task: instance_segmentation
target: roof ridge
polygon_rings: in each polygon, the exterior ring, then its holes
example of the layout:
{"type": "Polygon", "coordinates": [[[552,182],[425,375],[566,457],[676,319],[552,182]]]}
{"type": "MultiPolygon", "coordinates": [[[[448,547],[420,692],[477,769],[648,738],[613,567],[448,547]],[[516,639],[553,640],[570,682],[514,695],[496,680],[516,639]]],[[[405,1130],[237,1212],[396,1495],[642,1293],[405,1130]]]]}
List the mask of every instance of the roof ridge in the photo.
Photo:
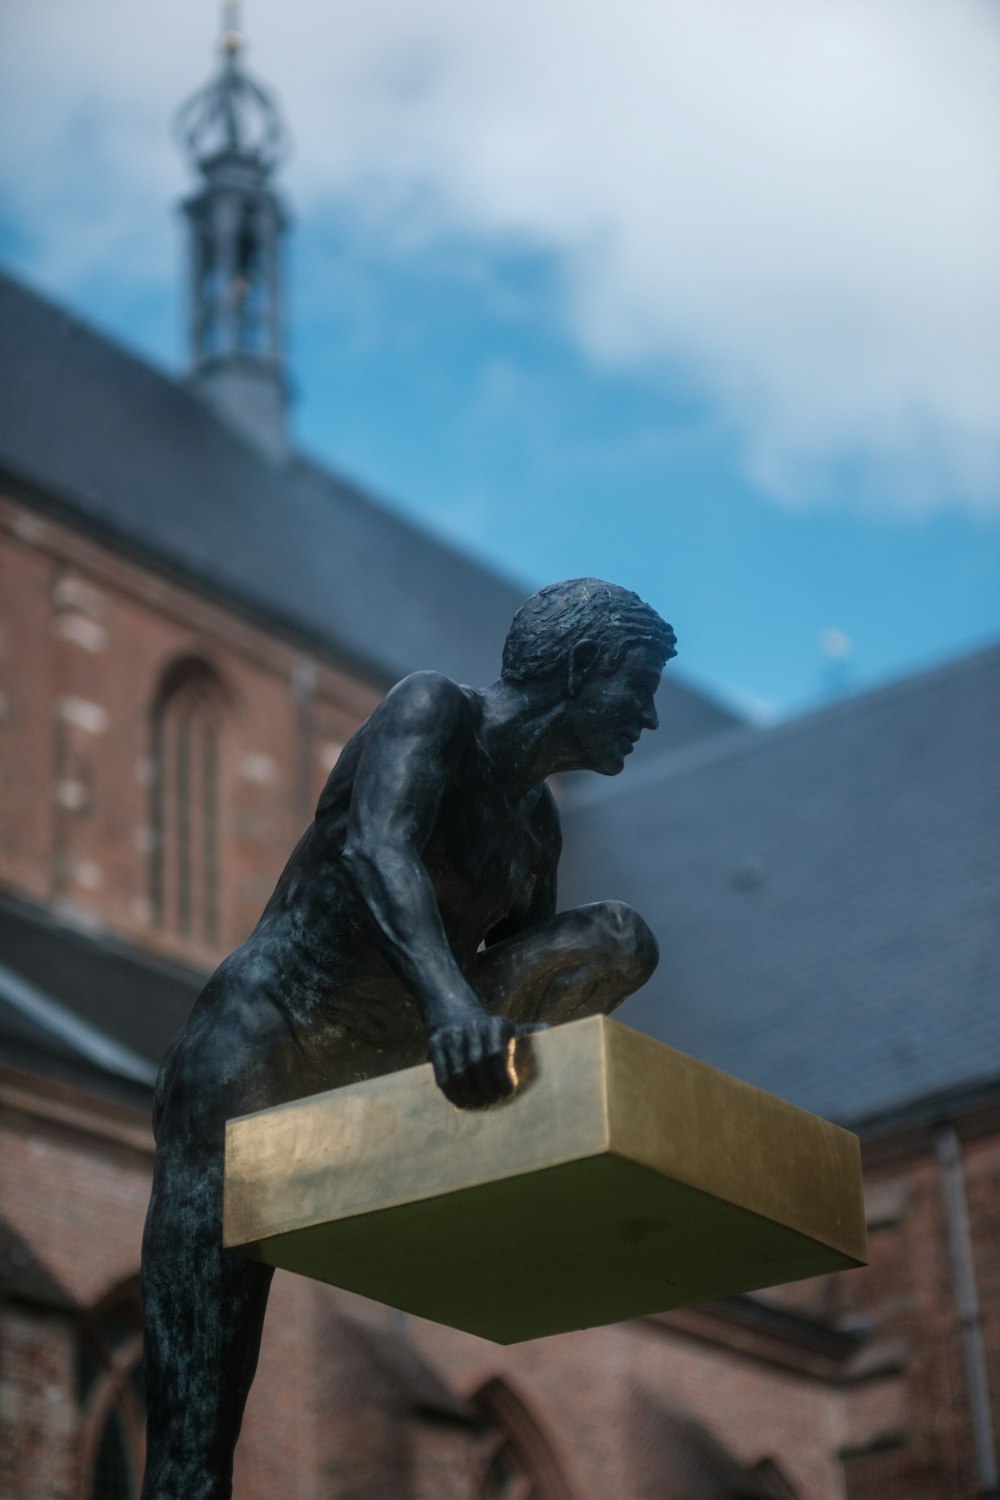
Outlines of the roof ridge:
{"type": "Polygon", "coordinates": [[[0,265],[0,291],[4,283],[16,295],[25,296],[33,302],[43,316],[57,318],[71,335],[78,334],[100,346],[102,357],[115,358],[129,365],[170,391],[173,397],[183,402],[225,440],[247,454],[252,461],[280,471],[289,459],[300,456],[291,448],[287,459],[272,460],[247,436],[221,416],[216,408],[196,391],[182,372],[172,370],[147,351],[126,342],[118,330],[105,327],[85,316],[64,301],[51,298],[43,291],[0,265]]]}
{"type": "Polygon", "coordinates": [[[368,488],[363,480],[337,466],[328,465],[326,460],[306,449],[291,447],[288,454],[289,472],[299,470],[304,476],[328,486],[332,479],[342,492],[343,498],[363,506],[369,506],[387,513],[395,523],[420,538],[431,541],[481,572],[487,572],[501,584],[515,590],[533,590],[535,586],[509,574],[478,553],[467,550],[466,545],[455,540],[431,521],[427,521],[411,512],[397,500],[387,497],[381,490],[368,488]]]}
{"type": "Polygon", "coordinates": [[[92,930],[67,919],[64,912],[41,906],[30,900],[9,891],[0,891],[0,911],[5,910],[19,920],[31,924],[40,929],[58,932],[60,936],[92,950],[105,953],[183,984],[191,984],[201,988],[205,980],[206,972],[177,960],[142,948],[104,927],[92,930]]]}
{"type": "Polygon", "coordinates": [[[71,1009],[55,999],[31,981],[4,964],[0,964],[0,1001],[9,1005],[41,1029],[56,1037],[73,1051],[111,1073],[150,1086],[155,1082],[157,1070],[149,1061],[102,1029],[74,1014],[71,1009]]]}
{"type": "MultiPolygon", "coordinates": [[[[73,329],[108,346],[118,355],[138,365],[178,389],[186,390],[183,381],[147,353],[124,341],[121,335],[82,314],[65,301],[46,292],[33,283],[0,264],[0,290],[5,284],[14,294],[27,297],[47,316],[55,316],[73,329]]],[[[192,392],[187,392],[196,400],[192,392]]]]}

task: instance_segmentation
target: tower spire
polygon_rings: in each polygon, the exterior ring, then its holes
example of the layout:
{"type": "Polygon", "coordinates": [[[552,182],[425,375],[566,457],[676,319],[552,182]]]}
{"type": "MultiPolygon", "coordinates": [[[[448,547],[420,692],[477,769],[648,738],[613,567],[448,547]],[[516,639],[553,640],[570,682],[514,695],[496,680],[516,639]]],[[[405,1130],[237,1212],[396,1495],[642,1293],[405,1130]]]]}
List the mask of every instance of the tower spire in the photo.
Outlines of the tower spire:
{"type": "Polygon", "coordinates": [[[176,137],[201,179],[198,189],[183,202],[189,233],[189,353],[191,382],[225,417],[275,457],[284,450],[286,391],[281,303],[281,243],[288,219],[270,179],[287,151],[287,135],[272,98],[243,68],[244,39],[237,0],[224,0],[218,66],[214,77],[182,106],[175,120],[176,137]]]}

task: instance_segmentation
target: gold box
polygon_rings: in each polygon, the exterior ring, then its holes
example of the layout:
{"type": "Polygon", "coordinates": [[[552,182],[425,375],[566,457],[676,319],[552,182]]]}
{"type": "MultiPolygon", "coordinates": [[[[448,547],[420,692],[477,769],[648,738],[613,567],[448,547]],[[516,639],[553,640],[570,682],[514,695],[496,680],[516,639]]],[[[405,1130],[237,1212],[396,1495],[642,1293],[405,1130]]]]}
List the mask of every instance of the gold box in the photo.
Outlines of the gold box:
{"type": "Polygon", "coordinates": [[[798,1108],[599,1015],[555,1028],[518,1043],[519,1090],[511,1100],[485,1111],[461,1111],[446,1102],[427,1064],[232,1120],[226,1128],[224,1244],[240,1252],[504,1344],[621,1320],[865,1263],[867,1251],[858,1138],[798,1108]]]}

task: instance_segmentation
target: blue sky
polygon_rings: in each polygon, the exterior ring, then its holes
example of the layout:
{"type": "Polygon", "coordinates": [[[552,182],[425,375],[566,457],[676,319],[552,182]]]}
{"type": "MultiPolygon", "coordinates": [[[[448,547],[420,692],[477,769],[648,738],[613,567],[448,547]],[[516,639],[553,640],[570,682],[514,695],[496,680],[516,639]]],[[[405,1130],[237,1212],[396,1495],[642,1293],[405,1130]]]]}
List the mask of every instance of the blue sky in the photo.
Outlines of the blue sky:
{"type": "MultiPolygon", "coordinates": [[[[764,715],[797,711],[838,685],[857,690],[997,638],[1000,619],[1000,28],[997,9],[969,0],[761,0],[752,17],[734,0],[624,0],[616,22],[585,0],[517,0],[473,12],[451,0],[370,0],[364,17],[337,5],[255,3],[246,7],[250,67],[277,90],[296,145],[282,180],[296,217],[289,247],[289,340],[300,444],[529,585],[590,572],[636,587],[676,624],[685,672],[719,694],[764,715]],[[833,627],[851,639],[847,660],[830,662],[820,642],[833,627]]],[[[206,0],[183,0],[154,18],[118,0],[10,2],[3,21],[0,123],[8,149],[0,169],[0,257],[6,265],[165,366],[182,369],[182,229],[169,210],[189,180],[168,133],[171,111],[210,71],[216,12],[206,0]]]]}

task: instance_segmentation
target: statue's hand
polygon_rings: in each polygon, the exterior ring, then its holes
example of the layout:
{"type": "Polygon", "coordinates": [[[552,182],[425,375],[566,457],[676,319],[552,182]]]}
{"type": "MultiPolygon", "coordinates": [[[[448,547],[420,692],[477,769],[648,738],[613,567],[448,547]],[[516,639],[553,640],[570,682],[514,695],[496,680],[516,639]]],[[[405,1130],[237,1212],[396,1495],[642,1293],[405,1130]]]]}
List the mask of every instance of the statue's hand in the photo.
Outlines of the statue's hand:
{"type": "Polygon", "coordinates": [[[485,1107],[511,1095],[517,1086],[517,1078],[514,1068],[514,1042],[516,1037],[547,1029],[543,1023],[517,1024],[505,1018],[470,1009],[453,1023],[435,1028],[428,1037],[428,1055],[433,1067],[437,1084],[452,1103],[462,1108],[485,1107]]]}

